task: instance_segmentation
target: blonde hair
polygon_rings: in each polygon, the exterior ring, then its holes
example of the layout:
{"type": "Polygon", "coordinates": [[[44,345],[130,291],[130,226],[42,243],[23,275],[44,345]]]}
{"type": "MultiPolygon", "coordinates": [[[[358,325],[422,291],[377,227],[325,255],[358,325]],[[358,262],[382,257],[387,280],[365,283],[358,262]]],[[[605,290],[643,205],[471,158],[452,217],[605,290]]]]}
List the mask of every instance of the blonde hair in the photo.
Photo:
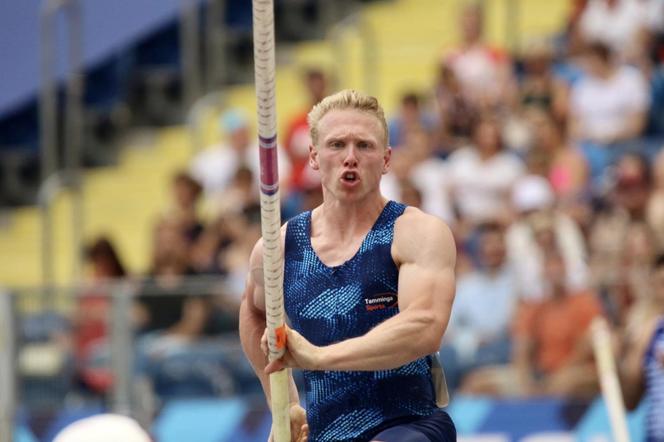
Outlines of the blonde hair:
{"type": "Polygon", "coordinates": [[[352,89],[347,89],[328,96],[314,106],[307,116],[307,120],[313,145],[317,145],[319,136],[318,129],[318,125],[321,119],[329,112],[333,110],[344,110],[349,109],[361,111],[373,116],[378,120],[383,130],[384,141],[387,146],[388,138],[388,130],[384,112],[377,99],[374,97],[352,89]]]}

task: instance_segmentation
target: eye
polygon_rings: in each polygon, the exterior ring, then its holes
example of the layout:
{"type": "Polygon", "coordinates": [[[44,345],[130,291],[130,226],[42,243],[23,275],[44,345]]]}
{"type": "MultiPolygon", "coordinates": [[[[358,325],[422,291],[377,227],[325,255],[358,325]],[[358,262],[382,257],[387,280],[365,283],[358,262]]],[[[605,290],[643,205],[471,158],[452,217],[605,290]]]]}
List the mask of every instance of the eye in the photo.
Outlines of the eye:
{"type": "Polygon", "coordinates": [[[360,141],[357,143],[357,147],[360,149],[369,149],[373,147],[374,146],[370,143],[366,141],[360,141]]]}
{"type": "Polygon", "coordinates": [[[344,147],[344,142],[340,140],[334,140],[330,142],[329,146],[332,148],[336,149],[340,149],[344,147]]]}

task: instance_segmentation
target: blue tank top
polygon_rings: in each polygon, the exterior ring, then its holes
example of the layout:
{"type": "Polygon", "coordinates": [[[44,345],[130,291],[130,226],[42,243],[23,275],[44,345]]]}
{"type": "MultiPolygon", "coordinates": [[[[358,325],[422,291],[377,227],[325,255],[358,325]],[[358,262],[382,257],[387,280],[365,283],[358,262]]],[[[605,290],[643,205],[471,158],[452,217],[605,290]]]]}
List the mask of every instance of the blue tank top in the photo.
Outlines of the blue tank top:
{"type": "MultiPolygon", "coordinates": [[[[314,344],[323,346],[363,335],[380,323],[398,313],[397,297],[398,271],[391,254],[395,220],[406,210],[404,205],[389,201],[353,258],[338,266],[329,267],[322,263],[314,251],[310,242],[311,212],[300,214],[288,222],[285,242],[284,295],[285,309],[292,327],[314,344]]],[[[310,442],[342,441],[347,442],[366,441],[377,427],[389,421],[411,417],[428,416],[436,410],[434,389],[431,374],[431,357],[427,356],[396,369],[379,371],[304,371],[308,423],[310,427],[310,442]]]]}
{"type": "Polygon", "coordinates": [[[644,363],[644,369],[646,386],[646,390],[650,401],[648,412],[646,419],[647,442],[664,442],[664,317],[662,317],[659,322],[653,337],[645,354],[644,363]]]}

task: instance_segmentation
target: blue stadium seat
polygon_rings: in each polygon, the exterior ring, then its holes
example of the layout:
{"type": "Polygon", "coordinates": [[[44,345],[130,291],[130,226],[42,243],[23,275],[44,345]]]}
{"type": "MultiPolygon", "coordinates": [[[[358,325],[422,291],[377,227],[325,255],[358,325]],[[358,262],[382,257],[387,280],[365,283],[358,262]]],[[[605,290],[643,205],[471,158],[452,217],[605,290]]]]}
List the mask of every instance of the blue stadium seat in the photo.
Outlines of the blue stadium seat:
{"type": "MultiPolygon", "coordinates": [[[[602,398],[598,397],[589,408],[587,412],[577,426],[576,431],[577,440],[581,442],[596,440],[597,436],[602,435],[610,434],[611,430],[607,408],[602,398]]],[[[628,428],[630,433],[630,437],[633,442],[643,441],[645,438],[645,417],[647,406],[647,401],[642,401],[638,408],[628,415],[628,428]]]]}
{"type": "Polygon", "coordinates": [[[157,417],[153,427],[153,433],[158,442],[181,442],[185,441],[208,442],[227,442],[236,441],[234,437],[247,412],[248,408],[246,401],[238,399],[221,400],[215,399],[205,400],[176,400],[168,402],[163,409],[162,413],[157,417]]]}

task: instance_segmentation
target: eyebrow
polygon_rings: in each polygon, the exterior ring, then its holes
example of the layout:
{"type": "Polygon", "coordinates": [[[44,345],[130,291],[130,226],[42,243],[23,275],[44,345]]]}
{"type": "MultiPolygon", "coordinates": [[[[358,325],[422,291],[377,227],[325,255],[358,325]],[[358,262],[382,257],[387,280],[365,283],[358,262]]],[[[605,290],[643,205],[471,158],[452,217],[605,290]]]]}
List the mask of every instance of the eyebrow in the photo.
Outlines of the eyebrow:
{"type": "MultiPolygon", "coordinates": [[[[348,135],[345,135],[341,136],[335,136],[323,141],[326,144],[330,144],[338,141],[347,142],[349,137],[348,135]]],[[[377,140],[375,140],[370,137],[356,136],[355,136],[351,138],[356,138],[358,142],[362,142],[374,145],[376,145],[380,142],[377,140]]]]}

